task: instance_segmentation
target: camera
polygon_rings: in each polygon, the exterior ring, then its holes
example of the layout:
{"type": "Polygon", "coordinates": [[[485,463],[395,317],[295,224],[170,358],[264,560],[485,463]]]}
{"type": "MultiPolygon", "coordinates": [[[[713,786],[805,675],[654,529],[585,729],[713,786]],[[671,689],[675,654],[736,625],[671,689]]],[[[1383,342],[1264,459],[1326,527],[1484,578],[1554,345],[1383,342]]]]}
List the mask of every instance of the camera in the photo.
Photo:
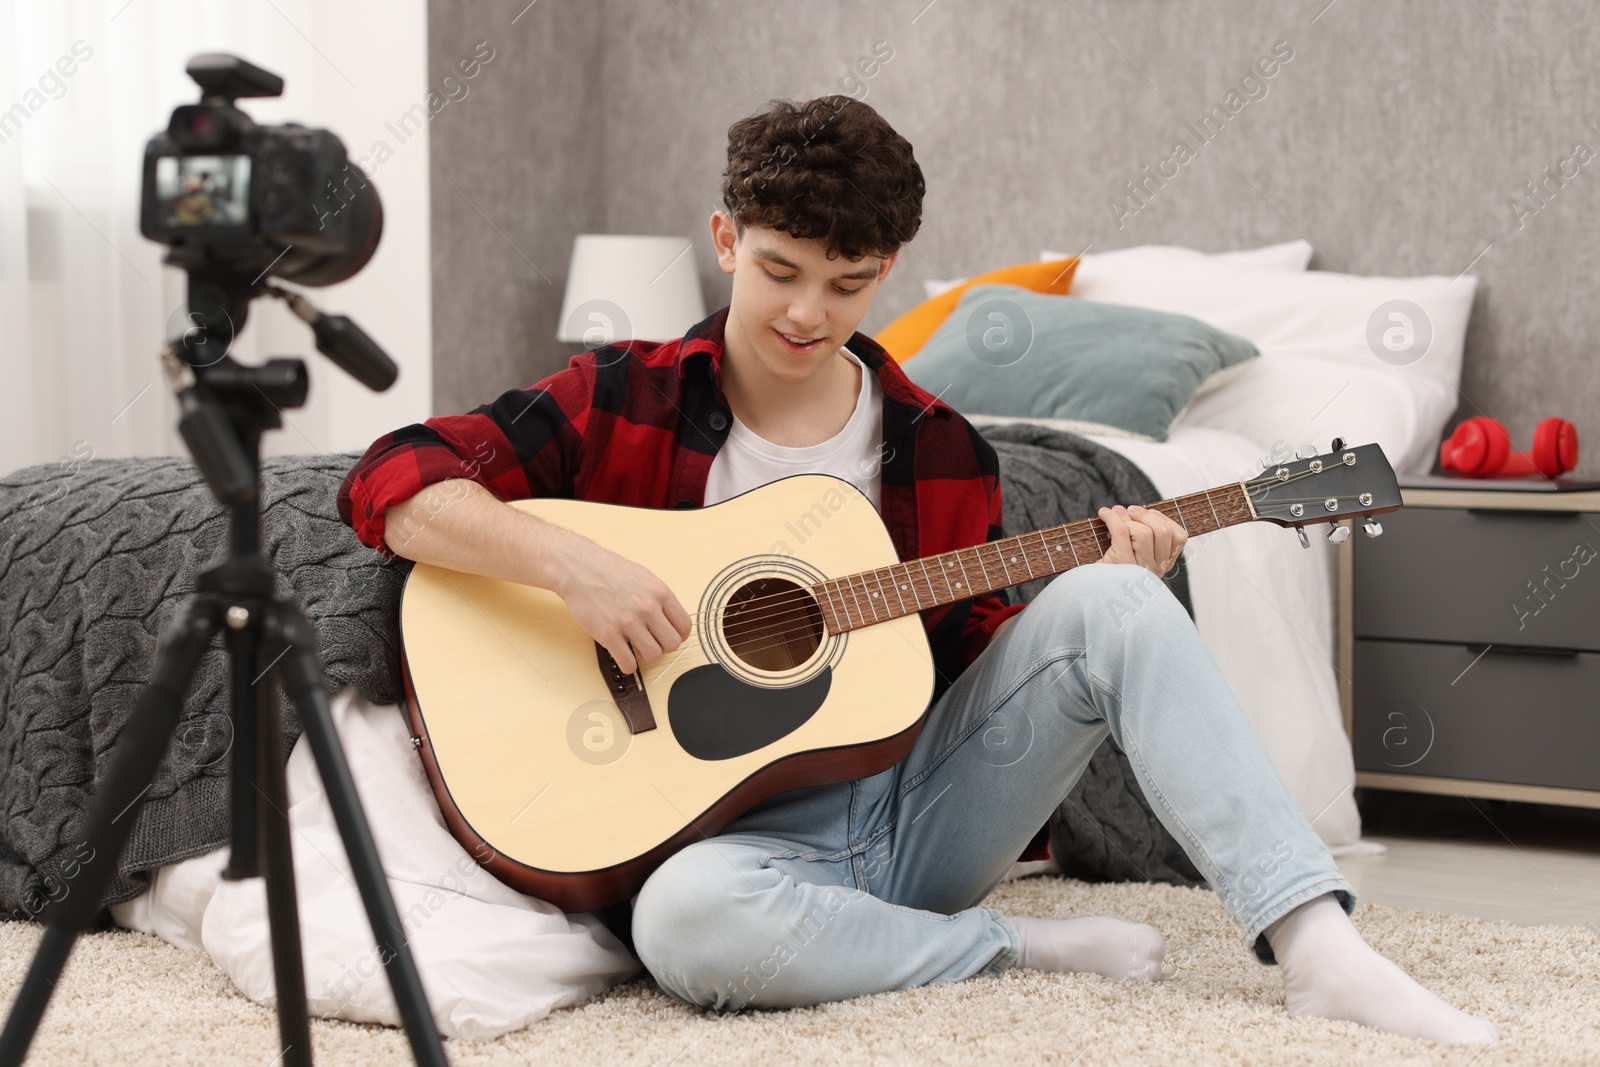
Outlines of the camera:
{"type": "Polygon", "coordinates": [[[301,285],[322,286],[345,280],[367,265],[381,238],[383,214],[378,192],[359,168],[350,166],[343,143],[331,132],[291,123],[275,126],[257,124],[233,103],[240,97],[279,97],[283,88],[282,78],[233,55],[214,53],[195,56],[185,69],[201,90],[201,102],[175,107],[166,130],[146,143],[141,200],[141,231],[146,237],[170,246],[164,262],[207,276],[225,291],[213,294],[231,305],[262,277],[270,274],[301,285]]]}
{"type": "Polygon", "coordinates": [[[244,326],[252,299],[265,295],[284,301],[313,331],[318,349],[367,386],[380,391],[391,386],[399,371],[388,355],[347,316],[324,314],[302,295],[274,284],[269,275],[307,286],[324,286],[350,278],[369,262],[382,235],[383,209],[375,187],[349,162],[343,143],[331,132],[291,123],[275,126],[257,124],[233,103],[239,98],[281,96],[283,79],[234,55],[211,53],[194,56],[185,69],[201,90],[200,103],[176,106],[165,131],[147,141],[142,171],[141,232],[168,247],[163,262],[187,271],[186,324],[162,349],[163,368],[181,407],[180,430],[219,500],[231,506],[246,501],[255,490],[254,447],[242,451],[229,419],[248,421],[254,433],[279,425],[280,410],[303,405],[308,385],[302,361],[277,358],[260,367],[242,366],[228,357],[234,337],[244,326]]]}

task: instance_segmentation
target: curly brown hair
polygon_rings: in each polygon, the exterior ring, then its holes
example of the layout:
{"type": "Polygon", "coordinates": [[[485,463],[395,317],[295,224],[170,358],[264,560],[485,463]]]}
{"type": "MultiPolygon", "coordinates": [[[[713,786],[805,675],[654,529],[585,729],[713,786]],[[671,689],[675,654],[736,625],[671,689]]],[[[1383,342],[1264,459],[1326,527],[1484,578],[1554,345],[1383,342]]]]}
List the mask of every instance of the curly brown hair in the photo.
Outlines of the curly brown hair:
{"type": "Polygon", "coordinates": [[[868,255],[887,257],[914,237],[920,225],[925,182],[910,145],[871,106],[849,96],[834,94],[799,103],[772,99],[765,110],[730,125],[726,168],[723,175],[723,199],[741,237],[747,225],[783,231],[798,239],[823,239],[831,259],[836,253],[854,261],[868,255]]]}

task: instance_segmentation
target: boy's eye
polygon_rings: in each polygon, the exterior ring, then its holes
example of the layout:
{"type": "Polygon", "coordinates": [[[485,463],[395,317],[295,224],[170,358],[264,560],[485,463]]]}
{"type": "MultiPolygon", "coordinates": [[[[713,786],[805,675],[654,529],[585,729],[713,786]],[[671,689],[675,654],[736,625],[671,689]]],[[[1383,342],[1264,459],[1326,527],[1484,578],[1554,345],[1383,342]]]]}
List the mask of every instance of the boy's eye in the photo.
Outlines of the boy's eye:
{"type": "MultiPolygon", "coordinates": [[[[781,276],[772,274],[770,271],[766,271],[769,277],[776,281],[783,282],[792,281],[797,276],[781,276]]],[[[852,295],[860,290],[861,287],[850,289],[834,286],[836,291],[843,295],[852,295]]]]}

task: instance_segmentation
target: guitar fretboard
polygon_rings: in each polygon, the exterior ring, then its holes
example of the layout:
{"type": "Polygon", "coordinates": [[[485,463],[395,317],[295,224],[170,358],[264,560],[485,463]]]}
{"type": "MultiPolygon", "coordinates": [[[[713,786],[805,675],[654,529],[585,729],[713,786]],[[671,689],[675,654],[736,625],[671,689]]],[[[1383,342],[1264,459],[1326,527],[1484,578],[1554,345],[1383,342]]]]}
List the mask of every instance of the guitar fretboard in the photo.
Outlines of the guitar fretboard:
{"type": "MultiPolygon", "coordinates": [[[[1089,518],[822,582],[811,588],[822,606],[829,632],[838,633],[970,598],[1098,561],[1110,547],[1110,534],[1101,519],[1089,518]]],[[[1256,518],[1242,482],[1147,505],[1150,510],[1160,511],[1195,537],[1256,518]]]]}

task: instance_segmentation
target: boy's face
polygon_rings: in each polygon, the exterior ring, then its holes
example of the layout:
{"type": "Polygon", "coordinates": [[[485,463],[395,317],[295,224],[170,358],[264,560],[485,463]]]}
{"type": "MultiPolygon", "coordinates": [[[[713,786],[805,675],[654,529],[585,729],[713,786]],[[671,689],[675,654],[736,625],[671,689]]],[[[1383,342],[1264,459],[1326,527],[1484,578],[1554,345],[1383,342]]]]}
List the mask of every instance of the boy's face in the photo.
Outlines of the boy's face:
{"type": "Polygon", "coordinates": [[[725,333],[725,350],[739,360],[752,359],[775,377],[790,382],[803,381],[827,365],[855,331],[899,253],[884,258],[867,256],[853,262],[838,256],[829,260],[825,243],[818,239],[798,239],[780,231],[750,225],[739,238],[731,217],[719,210],[710,218],[711,229],[721,268],[733,277],[732,297],[725,333]],[[813,342],[803,348],[790,345],[780,334],[813,342]]]}

